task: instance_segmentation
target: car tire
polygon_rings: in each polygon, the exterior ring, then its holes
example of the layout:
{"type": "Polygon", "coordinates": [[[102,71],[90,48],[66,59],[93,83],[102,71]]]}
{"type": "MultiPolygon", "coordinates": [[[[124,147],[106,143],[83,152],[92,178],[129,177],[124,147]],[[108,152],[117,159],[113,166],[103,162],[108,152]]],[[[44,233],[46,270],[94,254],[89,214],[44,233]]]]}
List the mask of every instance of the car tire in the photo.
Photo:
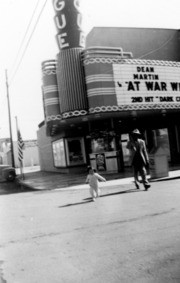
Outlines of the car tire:
{"type": "Polygon", "coordinates": [[[7,181],[12,182],[14,181],[16,176],[14,171],[10,171],[9,170],[8,175],[6,179],[7,181]]]}

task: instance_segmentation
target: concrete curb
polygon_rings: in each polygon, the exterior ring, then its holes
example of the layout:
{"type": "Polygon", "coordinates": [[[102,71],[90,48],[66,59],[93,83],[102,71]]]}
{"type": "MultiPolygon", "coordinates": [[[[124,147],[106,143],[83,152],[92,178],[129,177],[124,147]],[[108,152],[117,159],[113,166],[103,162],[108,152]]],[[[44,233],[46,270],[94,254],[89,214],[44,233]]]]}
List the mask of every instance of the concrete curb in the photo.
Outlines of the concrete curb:
{"type": "MultiPolygon", "coordinates": [[[[37,187],[29,183],[33,183],[30,181],[20,181],[19,184],[25,189],[30,189],[35,191],[39,191],[46,190],[46,191],[57,190],[61,191],[68,190],[72,190],[89,189],[88,184],[84,184],[64,185],[63,186],[57,185],[56,187],[52,188],[46,188],[46,187],[42,185],[38,185],[37,187]]],[[[131,178],[127,178],[111,180],[106,181],[106,183],[103,183],[103,187],[105,188],[110,186],[113,185],[127,185],[133,183],[134,179],[133,177],[129,177],[131,178]]],[[[180,178],[180,175],[176,176],[170,176],[161,178],[153,179],[149,178],[149,182],[153,183],[154,182],[168,181],[180,178]]]]}

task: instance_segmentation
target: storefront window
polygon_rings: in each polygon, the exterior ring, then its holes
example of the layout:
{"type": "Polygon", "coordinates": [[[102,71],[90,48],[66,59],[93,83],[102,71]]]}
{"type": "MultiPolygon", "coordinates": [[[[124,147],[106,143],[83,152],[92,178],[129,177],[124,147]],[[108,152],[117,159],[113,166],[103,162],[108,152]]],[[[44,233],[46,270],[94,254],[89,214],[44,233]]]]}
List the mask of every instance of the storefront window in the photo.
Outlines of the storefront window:
{"type": "Polygon", "coordinates": [[[82,138],[71,138],[66,140],[67,153],[67,157],[68,165],[72,166],[73,165],[80,165],[85,163],[85,156],[84,143],[82,138]]]}
{"type": "Polygon", "coordinates": [[[64,141],[65,140],[62,139],[58,140],[52,143],[53,152],[54,162],[55,167],[64,167],[66,166],[65,149],[64,145],[64,141]]]}

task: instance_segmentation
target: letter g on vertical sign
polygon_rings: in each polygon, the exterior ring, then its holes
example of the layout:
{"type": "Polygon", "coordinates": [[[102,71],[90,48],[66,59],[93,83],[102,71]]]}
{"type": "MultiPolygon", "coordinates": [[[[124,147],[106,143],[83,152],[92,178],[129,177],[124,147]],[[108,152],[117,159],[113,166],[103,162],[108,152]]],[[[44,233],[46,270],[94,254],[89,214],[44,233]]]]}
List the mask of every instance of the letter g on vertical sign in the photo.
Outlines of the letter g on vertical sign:
{"type": "Polygon", "coordinates": [[[55,0],[53,0],[53,4],[55,12],[56,11],[61,11],[65,6],[65,1],[55,0]]]}

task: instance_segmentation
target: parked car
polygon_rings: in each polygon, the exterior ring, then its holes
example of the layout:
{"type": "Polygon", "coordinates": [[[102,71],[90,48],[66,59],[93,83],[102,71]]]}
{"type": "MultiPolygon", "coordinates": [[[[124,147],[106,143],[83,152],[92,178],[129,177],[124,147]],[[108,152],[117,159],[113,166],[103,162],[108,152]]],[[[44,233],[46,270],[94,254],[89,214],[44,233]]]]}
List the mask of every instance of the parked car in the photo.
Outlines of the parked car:
{"type": "Polygon", "coordinates": [[[14,181],[16,177],[16,173],[15,168],[14,168],[9,165],[0,165],[0,181],[4,181],[5,180],[10,182],[14,181]]]}

